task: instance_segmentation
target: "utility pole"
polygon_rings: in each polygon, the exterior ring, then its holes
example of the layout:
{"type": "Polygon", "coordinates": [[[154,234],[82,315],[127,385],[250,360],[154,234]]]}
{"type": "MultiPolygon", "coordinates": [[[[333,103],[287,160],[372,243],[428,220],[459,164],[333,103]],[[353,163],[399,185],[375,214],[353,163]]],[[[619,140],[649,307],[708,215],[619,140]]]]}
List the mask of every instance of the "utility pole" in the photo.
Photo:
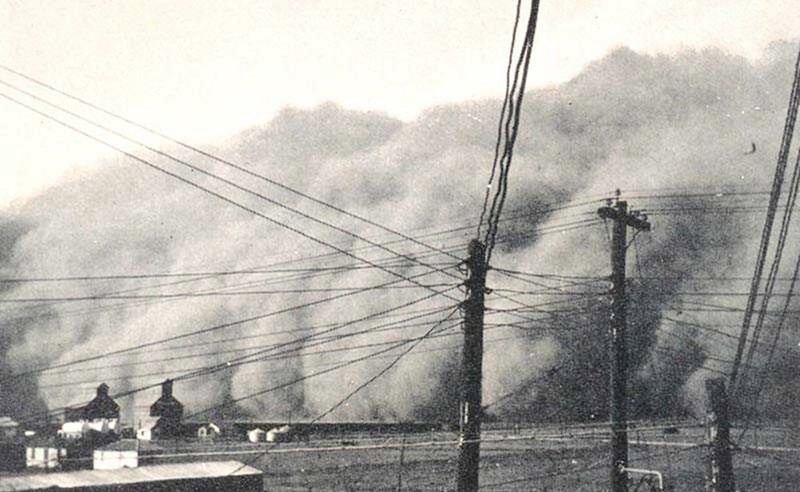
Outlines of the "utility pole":
{"type": "Polygon", "coordinates": [[[627,298],[625,286],[626,278],[627,227],[642,231],[650,231],[650,225],[645,216],[628,212],[627,202],[617,199],[616,204],[598,208],[599,217],[613,221],[613,231],[611,248],[612,280],[612,298],[610,332],[611,352],[611,372],[610,376],[611,396],[610,414],[611,420],[611,446],[612,450],[611,475],[611,492],[627,492],[627,486],[628,447],[627,428],[627,358],[626,325],[627,298]]]}
{"type": "Polygon", "coordinates": [[[407,436],[403,435],[401,445],[399,459],[398,479],[397,483],[396,492],[402,492],[402,479],[404,468],[404,458],[406,442],[406,437],[407,436]]]}
{"type": "Polygon", "coordinates": [[[728,410],[728,401],[725,382],[724,378],[706,380],[706,388],[709,398],[710,412],[707,416],[707,423],[706,436],[710,446],[706,470],[706,482],[705,491],[710,492],[734,492],[735,488],[730,439],[730,424],[728,410]]]}
{"type": "Polygon", "coordinates": [[[469,278],[466,283],[468,298],[464,304],[464,342],[460,385],[460,429],[457,474],[457,492],[478,491],[479,464],[482,411],[482,374],[484,311],[484,299],[486,278],[485,247],[479,240],[472,240],[469,244],[469,256],[467,263],[469,278]]]}

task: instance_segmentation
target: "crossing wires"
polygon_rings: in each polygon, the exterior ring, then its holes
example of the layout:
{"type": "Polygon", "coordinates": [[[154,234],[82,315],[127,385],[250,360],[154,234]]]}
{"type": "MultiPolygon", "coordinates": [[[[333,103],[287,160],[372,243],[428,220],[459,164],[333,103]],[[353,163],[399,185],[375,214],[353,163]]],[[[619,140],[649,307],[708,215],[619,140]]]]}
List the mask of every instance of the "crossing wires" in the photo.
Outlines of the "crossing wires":
{"type": "MultiPolygon", "coordinates": [[[[751,284],[750,293],[743,318],[742,327],[735,357],[730,376],[730,385],[735,393],[738,387],[737,382],[738,374],[758,296],[763,271],[767,256],[774,221],[779,202],[797,116],[798,106],[800,106],[800,53],[798,53],[786,119],[779,152],[776,170],[773,181],[766,218],[762,234],[754,273],[751,284]]],[[[774,282],[768,279],[763,300],[764,305],[768,303],[774,282]]],[[[770,271],[770,278],[774,277],[778,272],[773,273],[780,261],[780,254],[782,247],[776,252],[775,261],[770,271]]],[[[760,331],[760,323],[757,323],[756,331],[760,331]]]]}
{"type": "Polygon", "coordinates": [[[509,86],[512,62],[516,39],[516,34],[521,8],[521,0],[517,4],[517,8],[507,70],[506,92],[498,125],[498,135],[494,160],[478,226],[477,235],[479,239],[485,216],[486,222],[486,232],[484,242],[486,246],[486,262],[488,266],[496,240],[498,225],[508,190],[508,180],[513,154],[514,146],[518,133],[521,112],[539,9],[539,0],[532,0],[528,22],[523,43],[518,56],[512,82],[509,86]],[[494,186],[495,191],[489,207],[489,190],[494,186]],[[492,184],[496,175],[497,183],[492,184]]]}

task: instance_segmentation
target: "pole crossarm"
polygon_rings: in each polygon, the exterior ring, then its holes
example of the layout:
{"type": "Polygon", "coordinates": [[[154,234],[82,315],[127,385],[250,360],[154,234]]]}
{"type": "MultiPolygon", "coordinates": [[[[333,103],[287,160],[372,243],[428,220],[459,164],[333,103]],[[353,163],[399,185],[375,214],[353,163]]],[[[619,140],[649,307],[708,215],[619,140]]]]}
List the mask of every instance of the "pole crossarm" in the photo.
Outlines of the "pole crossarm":
{"type": "Polygon", "coordinates": [[[633,212],[627,212],[627,202],[623,201],[619,201],[616,206],[606,206],[598,209],[598,215],[602,218],[616,221],[620,220],[624,222],[625,225],[634,229],[647,232],[651,230],[651,225],[648,221],[646,215],[633,212]]]}

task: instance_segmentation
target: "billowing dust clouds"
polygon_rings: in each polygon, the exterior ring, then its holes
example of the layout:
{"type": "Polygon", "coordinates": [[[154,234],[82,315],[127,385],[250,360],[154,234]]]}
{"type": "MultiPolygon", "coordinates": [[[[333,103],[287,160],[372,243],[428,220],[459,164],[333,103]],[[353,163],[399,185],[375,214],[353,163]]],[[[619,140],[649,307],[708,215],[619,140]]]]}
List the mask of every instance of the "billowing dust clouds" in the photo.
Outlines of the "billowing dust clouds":
{"type": "MultiPolygon", "coordinates": [[[[602,223],[569,229],[570,224],[593,217],[602,199],[619,187],[633,208],[649,210],[654,231],[641,234],[629,251],[632,414],[636,417],[688,415],[703,408],[703,380],[727,369],[734,352],[767,199],[761,192],[769,189],[787,104],[794,53],[791,44],[775,44],[755,63],[714,50],[650,57],[619,48],[566,84],[527,93],[511,174],[509,197],[492,266],[568,277],[522,277],[535,284],[490,271],[486,339],[484,400],[494,415],[545,420],[602,418],[607,408],[606,336],[608,307],[607,282],[585,282],[608,274],[608,235],[602,223]]],[[[314,337],[293,352],[275,348],[272,358],[177,383],[174,392],[191,413],[234,400],[216,413],[274,419],[310,418],[326,410],[392,361],[400,349],[255,396],[249,396],[389,347],[389,341],[418,337],[447,314],[464,293],[459,290],[323,334],[332,327],[420,299],[432,291],[405,283],[240,324],[126,354],[20,378],[13,374],[248,318],[360,288],[390,282],[396,277],[329,249],[124,157],[102,163],[99,171],[80,174],[2,213],[2,277],[44,277],[263,270],[239,275],[3,284],[3,299],[75,298],[111,295],[121,299],[42,301],[4,304],[0,337],[0,414],[25,415],[87,400],[98,383],[107,380],[114,393],[129,390],[196,368],[223,363],[246,354],[309,335],[341,337],[320,345],[314,337]],[[340,271],[293,272],[341,266],[340,271]],[[185,294],[193,297],[134,297],[185,294]]],[[[328,103],[309,110],[289,109],[211,149],[216,154],[463,258],[480,210],[494,147],[499,100],[485,100],[431,108],[408,124],[379,113],[355,112],[328,103]]],[[[445,335],[424,341],[383,376],[356,394],[327,418],[404,420],[453,417],[461,338],[457,312],[441,326],[445,335]]],[[[449,271],[417,278],[438,291],[455,285],[461,276],[454,257],[435,253],[192,153],[166,145],[161,148],[273,199],[449,271]]],[[[140,155],[275,219],[408,277],[427,270],[338,232],[149,152],[140,155]]],[[[764,401],[788,401],[799,393],[794,368],[798,317],[792,313],[780,343],[764,401]]],[[[142,416],[159,391],[154,389],[121,400],[126,421],[142,416]]],[[[789,276],[798,248],[790,243],[781,277],[789,276]]],[[[766,350],[757,351],[753,364],[762,364],[766,350]]],[[[768,411],[780,416],[784,409],[776,403],[768,411]]],[[[764,341],[772,340],[769,317],[764,341]]]]}

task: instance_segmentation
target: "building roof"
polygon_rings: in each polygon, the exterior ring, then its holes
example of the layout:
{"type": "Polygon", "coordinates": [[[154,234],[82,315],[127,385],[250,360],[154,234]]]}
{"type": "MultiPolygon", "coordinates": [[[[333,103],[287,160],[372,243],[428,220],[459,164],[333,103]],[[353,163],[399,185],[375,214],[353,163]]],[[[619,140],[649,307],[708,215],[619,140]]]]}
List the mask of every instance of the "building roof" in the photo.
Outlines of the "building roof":
{"type": "Polygon", "coordinates": [[[82,470],[78,471],[4,477],[0,484],[0,491],[29,490],[56,488],[96,487],[111,486],[117,484],[128,484],[196,478],[215,478],[225,476],[242,476],[261,475],[261,471],[236,461],[222,461],[215,462],[176,463],[110,470],[82,470]]]}
{"type": "Polygon", "coordinates": [[[95,449],[95,451],[131,451],[138,450],[138,439],[122,439],[117,441],[110,443],[105,446],[95,449]]]}
{"type": "Polygon", "coordinates": [[[88,424],[84,421],[80,421],[76,422],[65,422],[61,427],[60,431],[67,432],[83,432],[84,430],[88,430],[88,424]]]}
{"type": "Polygon", "coordinates": [[[101,418],[119,418],[120,406],[110,397],[105,393],[101,393],[98,389],[98,395],[83,408],[83,418],[89,420],[101,418]]]}
{"type": "Polygon", "coordinates": [[[59,440],[54,436],[39,435],[35,435],[25,440],[26,447],[31,448],[35,448],[37,447],[42,448],[46,447],[51,448],[64,448],[63,440],[59,440]]]}

